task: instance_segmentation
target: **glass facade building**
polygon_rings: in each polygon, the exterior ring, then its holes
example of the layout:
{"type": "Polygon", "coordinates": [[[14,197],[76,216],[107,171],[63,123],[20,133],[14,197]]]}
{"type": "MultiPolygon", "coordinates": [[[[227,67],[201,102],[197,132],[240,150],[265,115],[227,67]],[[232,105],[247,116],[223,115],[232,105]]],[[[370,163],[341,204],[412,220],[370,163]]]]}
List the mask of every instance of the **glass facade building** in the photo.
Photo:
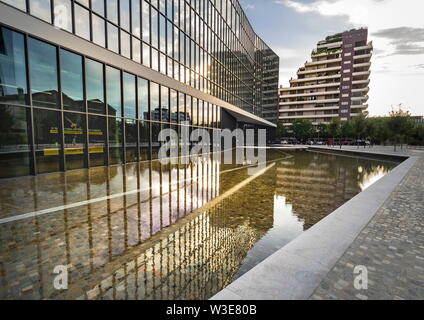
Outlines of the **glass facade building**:
{"type": "Polygon", "coordinates": [[[179,133],[183,127],[204,128],[211,131],[238,127],[273,128],[277,118],[278,98],[278,56],[255,34],[238,2],[229,0],[74,0],[2,0],[0,6],[0,178],[4,178],[119,164],[156,159],[159,147],[158,134],[162,128],[173,128],[179,133]]]}

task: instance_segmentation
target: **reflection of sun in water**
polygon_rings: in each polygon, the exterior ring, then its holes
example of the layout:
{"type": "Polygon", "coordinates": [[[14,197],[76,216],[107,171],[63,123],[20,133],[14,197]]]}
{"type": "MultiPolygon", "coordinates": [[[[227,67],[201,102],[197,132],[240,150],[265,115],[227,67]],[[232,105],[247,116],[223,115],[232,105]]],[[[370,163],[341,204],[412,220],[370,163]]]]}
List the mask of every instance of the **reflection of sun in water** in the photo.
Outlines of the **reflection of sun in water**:
{"type": "MultiPolygon", "coordinates": [[[[379,180],[387,174],[387,170],[380,166],[378,166],[369,174],[365,173],[363,179],[359,184],[361,191],[363,191],[379,180]]],[[[362,167],[358,167],[358,172],[361,173],[364,171],[362,167]]]]}

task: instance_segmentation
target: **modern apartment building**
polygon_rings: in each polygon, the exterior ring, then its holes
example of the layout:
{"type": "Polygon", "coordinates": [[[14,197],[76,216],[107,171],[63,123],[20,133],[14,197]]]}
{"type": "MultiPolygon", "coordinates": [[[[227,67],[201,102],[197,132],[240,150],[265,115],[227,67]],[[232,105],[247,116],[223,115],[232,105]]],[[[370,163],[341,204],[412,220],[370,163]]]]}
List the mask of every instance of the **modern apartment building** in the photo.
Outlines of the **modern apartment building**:
{"type": "Polygon", "coordinates": [[[0,178],[32,175],[156,159],[160,143],[158,135],[162,128],[172,128],[179,132],[186,126],[190,129],[203,128],[210,130],[258,128],[274,129],[277,116],[269,111],[278,109],[278,57],[255,33],[237,0],[4,0],[0,1],[0,178]]]}
{"type": "Polygon", "coordinates": [[[345,121],[367,110],[371,61],[373,47],[372,42],[368,42],[368,29],[357,29],[330,36],[318,43],[317,47],[311,54],[311,61],[306,63],[297,73],[297,79],[290,79],[290,88],[280,88],[279,118],[289,127],[296,119],[306,119],[312,121],[314,125],[331,122],[334,117],[345,121]]]}

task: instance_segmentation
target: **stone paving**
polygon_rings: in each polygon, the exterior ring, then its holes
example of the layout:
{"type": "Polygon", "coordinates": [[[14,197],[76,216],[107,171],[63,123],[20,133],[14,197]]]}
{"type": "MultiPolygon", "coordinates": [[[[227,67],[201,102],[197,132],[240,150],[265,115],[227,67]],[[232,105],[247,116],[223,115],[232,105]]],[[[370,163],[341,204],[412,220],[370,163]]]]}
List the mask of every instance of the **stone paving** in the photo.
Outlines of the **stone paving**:
{"type": "MultiPolygon", "coordinates": [[[[314,300],[342,299],[353,300],[405,300],[424,300],[424,159],[424,150],[403,150],[397,150],[397,154],[406,154],[420,157],[415,165],[376,214],[374,218],[353,243],[347,251],[323,280],[310,298],[314,300]],[[368,288],[364,290],[355,290],[354,283],[355,276],[354,271],[356,266],[365,266],[368,271],[368,288]]],[[[394,153],[393,147],[378,147],[365,150],[372,152],[394,153]]],[[[344,149],[357,149],[352,147],[345,147],[344,149]]]]}

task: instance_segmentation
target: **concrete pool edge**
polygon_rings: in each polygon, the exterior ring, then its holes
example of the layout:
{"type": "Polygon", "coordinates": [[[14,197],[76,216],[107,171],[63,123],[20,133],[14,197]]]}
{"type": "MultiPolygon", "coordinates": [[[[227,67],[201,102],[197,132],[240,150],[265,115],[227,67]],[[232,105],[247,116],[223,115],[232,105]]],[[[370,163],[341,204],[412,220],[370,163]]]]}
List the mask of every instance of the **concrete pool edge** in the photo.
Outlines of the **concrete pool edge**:
{"type": "MultiPolygon", "coordinates": [[[[391,172],[325,218],[310,229],[255,267],[210,299],[212,300],[303,300],[309,298],[327,274],[335,265],[362,231],[369,223],[417,161],[419,157],[402,155],[401,157],[406,160],[400,164],[391,172]]],[[[344,153],[357,154],[357,152],[344,150],[344,153]]],[[[328,149],[318,148],[324,151],[332,151],[328,149]]],[[[396,156],[392,153],[387,156],[396,156]]]]}

